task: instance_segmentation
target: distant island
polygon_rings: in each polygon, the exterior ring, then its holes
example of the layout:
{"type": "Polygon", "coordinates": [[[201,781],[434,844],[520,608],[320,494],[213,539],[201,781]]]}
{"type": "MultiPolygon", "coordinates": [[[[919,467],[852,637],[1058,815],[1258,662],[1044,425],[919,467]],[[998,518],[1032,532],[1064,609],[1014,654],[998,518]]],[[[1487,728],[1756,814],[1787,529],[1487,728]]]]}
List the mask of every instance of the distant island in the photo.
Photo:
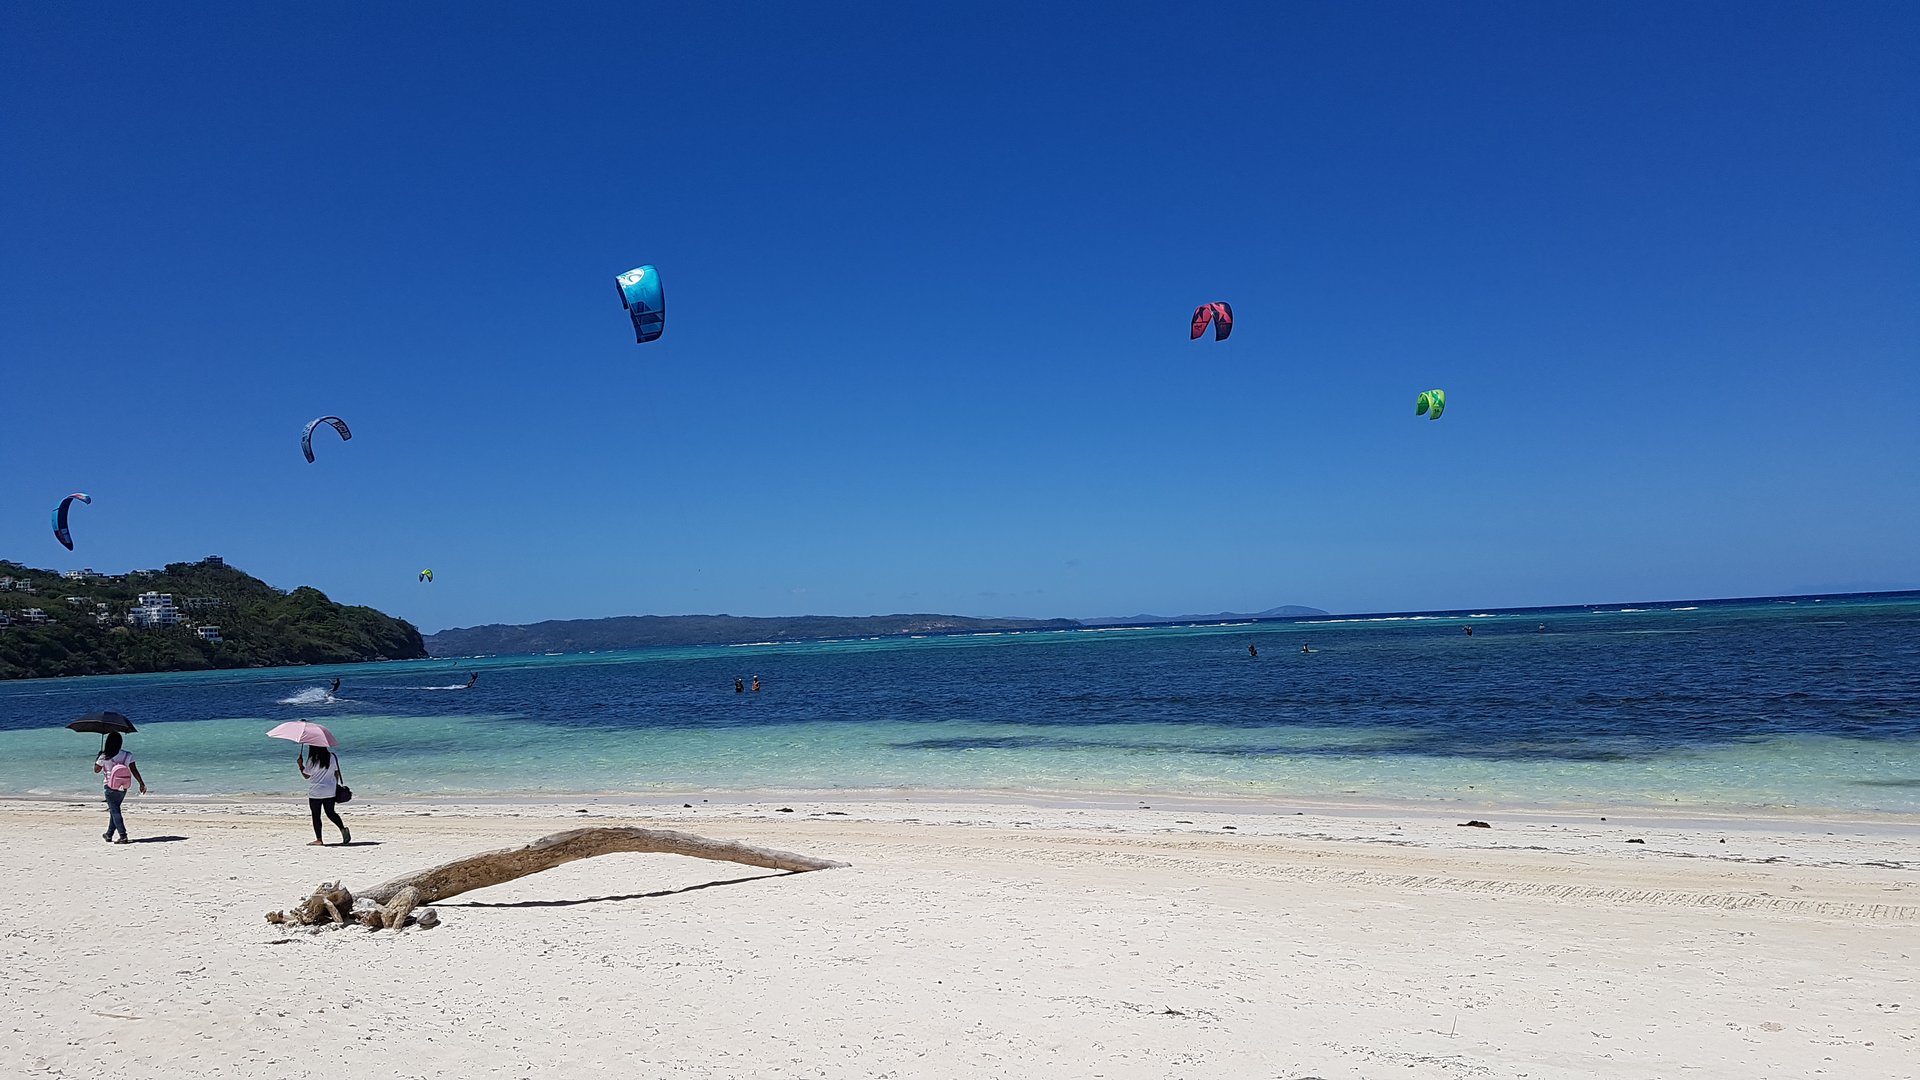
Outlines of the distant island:
{"type": "Polygon", "coordinates": [[[89,570],[58,572],[0,559],[0,679],[339,663],[389,659],[420,659],[428,656],[420,631],[411,624],[368,607],[336,604],[315,588],[277,589],[211,556],[203,560],[120,574],[99,574],[89,570]]]}
{"type": "Polygon", "coordinates": [[[489,625],[467,628],[451,628],[425,637],[428,652],[435,657],[610,650],[654,646],[810,641],[851,638],[1021,630],[1071,629],[1082,625],[1072,620],[998,619],[926,614],[909,614],[851,617],[817,616],[781,617],[744,617],[724,615],[625,616],[595,619],[549,621],[526,625],[489,625]]]}
{"type": "Polygon", "coordinates": [[[1143,625],[1251,620],[1256,619],[1316,617],[1329,615],[1326,610],[1296,605],[1284,605],[1258,612],[1246,613],[1225,612],[1178,616],[1158,616],[1141,614],[1128,617],[1101,618],[1082,620],[1088,626],[1143,625]]]}
{"type": "Polygon", "coordinates": [[[625,616],[596,619],[549,621],[525,625],[491,625],[443,630],[425,637],[427,652],[436,657],[511,654],[559,653],[679,645],[737,644],[993,632],[1078,629],[1091,626],[1136,625],[1324,615],[1319,609],[1290,606],[1253,614],[1223,613],[1215,615],[1092,620],[989,618],[928,614],[900,614],[854,617],[814,616],[782,617],[748,617],[725,615],[625,616]]]}

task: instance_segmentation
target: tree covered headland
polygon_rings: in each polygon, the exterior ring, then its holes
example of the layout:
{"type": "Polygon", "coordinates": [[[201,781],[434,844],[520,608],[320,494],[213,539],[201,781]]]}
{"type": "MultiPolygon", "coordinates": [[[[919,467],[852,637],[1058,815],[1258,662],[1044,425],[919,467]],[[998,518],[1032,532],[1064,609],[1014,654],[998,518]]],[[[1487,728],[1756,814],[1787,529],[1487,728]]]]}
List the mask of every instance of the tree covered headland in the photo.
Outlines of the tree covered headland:
{"type": "Polygon", "coordinates": [[[333,663],[427,657],[422,636],[414,625],[367,607],[336,604],[311,586],[285,592],[214,559],[128,574],[66,578],[58,572],[0,560],[0,672],[0,679],[333,663]],[[141,605],[140,596],[149,592],[171,597],[172,609],[156,604],[141,605]]]}

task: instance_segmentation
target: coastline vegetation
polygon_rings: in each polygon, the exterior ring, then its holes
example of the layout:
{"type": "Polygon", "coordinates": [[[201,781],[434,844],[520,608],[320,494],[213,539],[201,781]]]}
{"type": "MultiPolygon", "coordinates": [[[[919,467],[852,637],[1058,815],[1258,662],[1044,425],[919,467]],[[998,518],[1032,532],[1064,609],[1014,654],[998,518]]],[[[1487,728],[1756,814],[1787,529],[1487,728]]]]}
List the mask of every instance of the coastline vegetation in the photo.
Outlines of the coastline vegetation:
{"type": "Polygon", "coordinates": [[[427,655],[420,631],[411,624],[368,607],[337,604],[311,586],[283,591],[211,557],[198,562],[169,564],[161,569],[110,575],[63,576],[60,572],[0,561],[0,679],[218,669],[423,658],[427,655]],[[170,598],[170,604],[140,604],[148,592],[170,598]]]}

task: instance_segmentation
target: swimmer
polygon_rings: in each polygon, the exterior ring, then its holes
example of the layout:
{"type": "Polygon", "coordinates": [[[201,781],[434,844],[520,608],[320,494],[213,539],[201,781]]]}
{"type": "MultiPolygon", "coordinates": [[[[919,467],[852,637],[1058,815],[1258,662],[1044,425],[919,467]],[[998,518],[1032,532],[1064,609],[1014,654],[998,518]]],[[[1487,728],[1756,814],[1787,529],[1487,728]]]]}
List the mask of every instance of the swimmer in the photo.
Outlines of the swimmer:
{"type": "Polygon", "coordinates": [[[736,676],[734,689],[736,693],[745,693],[745,687],[744,680],[736,676]]]}
{"type": "Polygon", "coordinates": [[[761,689],[760,677],[756,674],[752,678],[751,688],[752,692],[758,693],[761,689]]]}

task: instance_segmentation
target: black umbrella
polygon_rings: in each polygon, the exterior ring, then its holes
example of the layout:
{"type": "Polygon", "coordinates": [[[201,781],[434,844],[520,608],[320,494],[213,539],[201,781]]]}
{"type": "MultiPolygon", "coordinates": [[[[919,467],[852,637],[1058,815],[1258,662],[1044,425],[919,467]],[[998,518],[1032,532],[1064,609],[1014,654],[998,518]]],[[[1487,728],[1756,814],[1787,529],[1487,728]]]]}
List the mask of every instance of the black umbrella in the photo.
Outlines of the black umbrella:
{"type": "Polygon", "coordinates": [[[117,712],[106,711],[87,714],[71,722],[67,726],[70,730],[86,733],[99,733],[103,735],[102,753],[104,753],[105,747],[104,735],[111,732],[136,733],[136,728],[126,716],[117,712]]]}
{"type": "Polygon", "coordinates": [[[87,714],[69,723],[66,727],[76,732],[105,734],[110,732],[133,733],[137,730],[126,716],[117,712],[108,711],[87,714]]]}

